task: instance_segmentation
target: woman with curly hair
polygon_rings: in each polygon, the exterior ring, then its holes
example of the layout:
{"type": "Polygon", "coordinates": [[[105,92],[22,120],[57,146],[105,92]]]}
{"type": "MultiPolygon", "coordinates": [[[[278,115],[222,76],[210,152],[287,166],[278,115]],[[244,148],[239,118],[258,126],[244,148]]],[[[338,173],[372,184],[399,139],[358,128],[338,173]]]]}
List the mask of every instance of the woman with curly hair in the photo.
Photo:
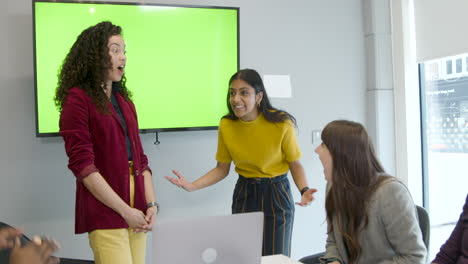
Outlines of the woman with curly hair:
{"type": "Polygon", "coordinates": [[[240,175],[234,190],[232,205],[232,213],[256,212],[260,211],[264,213],[263,255],[283,254],[290,257],[291,251],[291,242],[295,208],[288,177],[288,171],[290,171],[298,190],[301,194],[301,201],[295,204],[302,206],[310,204],[314,199],[313,194],[318,190],[309,189],[304,169],[300,162],[301,152],[296,139],[295,130],[296,121],[294,117],[285,111],[274,108],[269,101],[263,82],[258,72],[252,69],[244,69],[237,72],[230,78],[227,94],[227,106],[230,112],[220,120],[218,135],[218,148],[216,156],[217,166],[198,179],[190,183],[177,171],[173,171],[177,178],[165,177],[172,183],[188,191],[195,191],[213,185],[226,177],[230,170],[231,162],[234,162],[236,172],[240,175]]]}
{"type": "Polygon", "coordinates": [[[55,102],[60,111],[60,133],[65,143],[65,149],[69,159],[68,166],[76,177],[75,233],[88,233],[90,245],[93,251],[96,263],[109,263],[136,264],[145,263],[146,232],[151,230],[158,208],[155,197],[151,171],[140,141],[136,110],[125,84],[124,70],[126,65],[125,43],[122,37],[121,28],[109,22],[102,22],[83,30],[71,48],[62,65],[55,97],[55,102]]]}
{"type": "Polygon", "coordinates": [[[416,208],[409,192],[405,185],[392,176],[387,175],[374,153],[373,147],[365,128],[359,123],[343,120],[336,120],[326,125],[322,132],[322,144],[315,149],[323,166],[325,177],[329,186],[325,204],[328,226],[328,236],[326,244],[326,252],[320,263],[346,264],[385,263],[425,264],[427,251],[422,239],[422,235],[418,222],[416,208]]]}

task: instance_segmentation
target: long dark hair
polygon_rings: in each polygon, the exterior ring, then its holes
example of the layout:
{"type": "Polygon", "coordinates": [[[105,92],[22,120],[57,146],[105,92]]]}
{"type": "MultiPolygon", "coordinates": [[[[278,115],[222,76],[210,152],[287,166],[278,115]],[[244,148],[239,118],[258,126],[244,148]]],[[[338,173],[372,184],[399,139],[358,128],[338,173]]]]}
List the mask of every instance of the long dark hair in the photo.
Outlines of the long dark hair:
{"type": "Polygon", "coordinates": [[[342,234],[349,253],[349,259],[350,263],[355,263],[361,254],[361,245],[358,239],[360,232],[367,226],[369,218],[367,208],[370,198],[375,191],[384,180],[391,178],[390,176],[383,176],[384,170],[376,156],[374,150],[372,143],[365,129],[360,123],[344,120],[338,120],[330,122],[324,129],[321,136],[323,142],[331,154],[333,166],[332,170],[331,185],[326,197],[326,211],[328,224],[328,233],[333,231],[332,219],[336,218],[338,225],[338,231],[342,234]]]}
{"type": "MultiPolygon", "coordinates": [[[[264,115],[265,119],[271,122],[276,123],[280,123],[289,120],[297,127],[296,119],[292,115],[285,111],[273,107],[270,102],[262,80],[258,72],[252,69],[242,69],[237,72],[230,78],[229,83],[229,88],[233,81],[239,79],[244,81],[248,84],[255,89],[255,94],[262,92],[263,96],[261,101],[258,107],[259,111],[264,115]]],[[[239,119],[234,113],[231,106],[230,101],[230,93],[228,88],[227,99],[227,106],[229,111],[230,112],[226,115],[222,117],[234,120],[239,119]]]]}
{"type": "MultiPolygon", "coordinates": [[[[113,25],[111,22],[106,21],[97,24],[86,29],[78,36],[64,60],[58,76],[58,82],[54,99],[56,107],[61,111],[66,97],[70,88],[78,87],[84,90],[90,96],[100,112],[105,113],[109,113],[108,105],[109,99],[106,95],[102,87],[108,76],[108,71],[112,66],[108,46],[108,41],[110,37],[123,34],[120,26],[113,25]]],[[[119,91],[126,100],[130,100],[131,95],[125,86],[126,79],[124,75],[119,83],[119,91]]]]}

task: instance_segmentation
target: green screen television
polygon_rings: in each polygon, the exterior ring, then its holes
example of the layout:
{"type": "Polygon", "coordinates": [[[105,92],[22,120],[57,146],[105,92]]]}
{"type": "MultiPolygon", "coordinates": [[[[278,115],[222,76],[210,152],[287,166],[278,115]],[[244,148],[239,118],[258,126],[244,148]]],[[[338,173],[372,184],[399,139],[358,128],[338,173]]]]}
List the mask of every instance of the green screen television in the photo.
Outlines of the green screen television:
{"type": "Polygon", "coordinates": [[[140,133],[167,131],[200,130],[216,129],[222,116],[227,113],[226,99],[229,77],[239,69],[239,8],[233,7],[191,6],[111,2],[88,2],[82,1],[68,2],[33,0],[34,63],[36,108],[36,136],[57,136],[59,131],[59,113],[53,101],[60,67],[75,40],[83,30],[102,21],[109,21],[122,27],[127,53],[126,75],[128,88],[133,94],[132,98],[137,109],[140,133]]]}

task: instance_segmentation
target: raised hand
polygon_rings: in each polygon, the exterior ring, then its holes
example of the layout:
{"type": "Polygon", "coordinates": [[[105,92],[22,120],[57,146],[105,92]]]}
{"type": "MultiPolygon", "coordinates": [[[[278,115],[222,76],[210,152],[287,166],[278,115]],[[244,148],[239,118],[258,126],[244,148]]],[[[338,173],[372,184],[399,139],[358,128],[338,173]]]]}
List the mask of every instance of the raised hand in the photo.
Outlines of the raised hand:
{"type": "Polygon", "coordinates": [[[173,174],[174,174],[178,177],[177,178],[173,178],[168,176],[165,176],[166,179],[172,183],[180,188],[182,188],[187,191],[193,191],[195,190],[195,186],[191,183],[187,181],[183,175],[179,172],[175,170],[172,170],[173,174]]]}
{"type": "Polygon", "coordinates": [[[309,190],[305,191],[301,197],[301,202],[297,202],[294,204],[302,206],[306,206],[310,205],[311,202],[315,199],[314,197],[314,193],[317,192],[317,189],[307,189],[309,190]]]}

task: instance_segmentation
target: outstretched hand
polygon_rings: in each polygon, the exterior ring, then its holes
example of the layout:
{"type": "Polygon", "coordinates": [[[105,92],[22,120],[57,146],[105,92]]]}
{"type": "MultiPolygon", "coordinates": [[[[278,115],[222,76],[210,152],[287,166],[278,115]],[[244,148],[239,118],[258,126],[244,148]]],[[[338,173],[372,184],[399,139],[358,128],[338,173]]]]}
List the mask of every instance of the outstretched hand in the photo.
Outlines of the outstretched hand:
{"type": "Polygon", "coordinates": [[[305,191],[301,197],[301,202],[297,202],[294,204],[301,206],[306,206],[310,205],[311,202],[315,199],[314,197],[314,193],[317,192],[317,189],[307,189],[309,190],[305,191]]]}
{"type": "Polygon", "coordinates": [[[195,190],[195,185],[194,187],[193,183],[188,182],[183,175],[179,172],[175,170],[172,170],[173,174],[174,174],[178,177],[176,178],[174,178],[167,176],[164,177],[173,184],[179,187],[179,188],[183,188],[185,190],[190,192],[195,190]]]}

